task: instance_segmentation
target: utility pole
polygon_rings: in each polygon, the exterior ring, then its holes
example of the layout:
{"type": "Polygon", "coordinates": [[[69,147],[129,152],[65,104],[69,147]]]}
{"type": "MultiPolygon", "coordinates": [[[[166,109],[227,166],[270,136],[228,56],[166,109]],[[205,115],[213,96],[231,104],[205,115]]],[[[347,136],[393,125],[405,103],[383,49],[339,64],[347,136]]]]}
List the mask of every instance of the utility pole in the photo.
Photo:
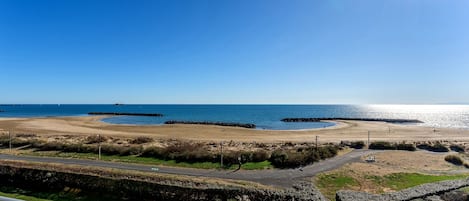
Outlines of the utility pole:
{"type": "Polygon", "coordinates": [[[223,168],[223,142],[222,140],[220,144],[221,148],[221,152],[220,163],[221,168],[223,168]]]}
{"type": "Polygon", "coordinates": [[[316,136],[315,141],[316,141],[315,144],[316,148],[316,152],[318,152],[318,136],[316,136]]]}
{"type": "Polygon", "coordinates": [[[12,132],[8,131],[9,139],[9,150],[11,153],[12,149],[12,138],[11,133],[12,132]]]}
{"type": "Polygon", "coordinates": [[[101,142],[100,139],[101,141],[100,134],[98,134],[98,135],[98,160],[101,160],[101,142]]]}
{"type": "Polygon", "coordinates": [[[370,131],[368,131],[368,144],[367,142],[368,146],[369,148],[370,142],[370,131]]]}

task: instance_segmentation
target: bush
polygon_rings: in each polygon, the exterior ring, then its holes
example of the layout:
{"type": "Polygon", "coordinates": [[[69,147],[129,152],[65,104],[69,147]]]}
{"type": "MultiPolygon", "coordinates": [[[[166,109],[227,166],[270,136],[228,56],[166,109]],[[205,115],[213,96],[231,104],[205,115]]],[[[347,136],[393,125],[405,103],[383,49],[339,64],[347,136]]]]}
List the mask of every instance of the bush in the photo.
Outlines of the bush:
{"type": "Polygon", "coordinates": [[[423,143],[425,144],[421,144],[417,145],[417,148],[429,151],[436,152],[448,152],[449,150],[446,146],[440,143],[437,143],[433,145],[427,144],[423,143]]]}
{"type": "Polygon", "coordinates": [[[275,150],[271,155],[270,159],[269,160],[273,166],[278,167],[284,167],[284,164],[288,159],[289,158],[287,152],[283,150],[275,150]]]}
{"type": "Polygon", "coordinates": [[[269,160],[269,153],[266,151],[262,150],[258,150],[258,151],[253,152],[251,161],[254,162],[260,162],[264,161],[269,160]]]}
{"type": "Polygon", "coordinates": [[[463,165],[464,163],[464,162],[459,156],[455,155],[449,155],[445,157],[445,161],[446,161],[455,165],[463,165]]]}
{"type": "Polygon", "coordinates": [[[21,133],[17,134],[16,133],[16,137],[28,138],[37,137],[37,135],[35,134],[21,133]]]}
{"type": "Polygon", "coordinates": [[[416,151],[416,146],[415,148],[414,144],[410,144],[400,143],[396,145],[396,149],[399,150],[415,151],[416,151]]]}
{"type": "Polygon", "coordinates": [[[365,146],[365,142],[363,141],[353,141],[355,142],[351,142],[350,147],[356,149],[361,149],[365,146]]]}
{"type": "Polygon", "coordinates": [[[86,138],[86,142],[84,143],[89,144],[94,144],[99,143],[106,142],[108,138],[104,136],[98,135],[91,135],[86,138]]]}
{"type": "Polygon", "coordinates": [[[369,149],[382,150],[394,150],[396,149],[395,145],[394,145],[389,142],[381,141],[377,141],[379,142],[374,142],[370,143],[369,148],[369,149]]]}
{"type": "Polygon", "coordinates": [[[465,163],[463,164],[465,168],[469,168],[469,164],[467,163],[465,163]]]}
{"type": "Polygon", "coordinates": [[[450,146],[450,150],[461,153],[464,153],[465,151],[465,147],[461,145],[453,144],[451,145],[450,146]]]}
{"type": "Polygon", "coordinates": [[[102,145],[101,148],[101,152],[102,154],[111,155],[116,155],[125,156],[141,154],[142,152],[142,147],[140,146],[126,146],[108,145],[102,145]]]}
{"type": "Polygon", "coordinates": [[[155,140],[152,138],[143,136],[139,136],[141,137],[138,137],[134,139],[129,143],[133,144],[141,144],[153,142],[155,140]]]}
{"type": "Polygon", "coordinates": [[[157,158],[161,159],[164,158],[164,149],[159,147],[146,147],[148,148],[144,149],[141,155],[143,157],[150,157],[157,158]]]}

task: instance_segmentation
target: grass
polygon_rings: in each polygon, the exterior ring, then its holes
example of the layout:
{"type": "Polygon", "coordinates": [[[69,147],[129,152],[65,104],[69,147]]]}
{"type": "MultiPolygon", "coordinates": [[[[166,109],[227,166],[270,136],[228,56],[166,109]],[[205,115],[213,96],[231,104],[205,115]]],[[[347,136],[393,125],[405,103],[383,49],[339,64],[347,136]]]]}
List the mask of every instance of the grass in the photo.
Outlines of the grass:
{"type": "Polygon", "coordinates": [[[315,179],[315,183],[320,190],[324,195],[324,196],[330,200],[335,200],[335,192],[341,190],[361,190],[365,186],[372,186],[372,192],[379,193],[383,193],[385,189],[396,191],[417,186],[422,184],[448,180],[467,178],[469,175],[428,175],[417,173],[394,173],[382,176],[358,175],[346,172],[340,172],[336,173],[325,173],[318,175],[315,179]]]}
{"type": "MultiPolygon", "coordinates": [[[[185,162],[178,162],[174,160],[163,160],[155,158],[149,157],[126,156],[110,155],[102,155],[100,160],[117,162],[134,163],[152,165],[170,166],[177,167],[193,168],[204,169],[213,169],[220,168],[220,163],[204,162],[189,163],[185,162]]],[[[72,153],[68,152],[46,151],[38,151],[36,152],[23,152],[23,154],[28,155],[56,157],[69,158],[88,159],[97,160],[97,154],[91,153],[72,153]]],[[[249,162],[242,165],[242,169],[248,170],[267,169],[273,167],[269,161],[265,161],[261,162],[249,162]]],[[[227,169],[236,169],[239,165],[233,165],[229,167],[224,167],[227,169]]]]}
{"type": "Polygon", "coordinates": [[[469,175],[427,175],[416,173],[395,173],[393,174],[387,175],[378,179],[378,182],[382,182],[388,187],[394,190],[400,190],[408,188],[427,183],[429,183],[447,180],[460,179],[466,178],[469,175]]]}
{"type": "Polygon", "coordinates": [[[349,176],[339,173],[335,173],[333,174],[323,174],[317,177],[316,184],[317,186],[325,196],[331,200],[335,200],[335,193],[339,190],[349,189],[349,187],[356,186],[359,184],[355,179],[349,176]]]}
{"type": "Polygon", "coordinates": [[[4,196],[6,197],[19,199],[23,200],[32,201],[52,201],[48,199],[43,199],[31,196],[21,194],[17,193],[10,193],[0,192],[0,196],[4,196]]]}
{"type": "Polygon", "coordinates": [[[19,199],[29,201],[68,201],[72,200],[87,201],[102,201],[112,199],[116,199],[110,197],[99,195],[93,194],[85,195],[78,189],[65,188],[64,190],[60,191],[52,191],[48,192],[32,190],[27,190],[19,188],[7,187],[2,186],[0,189],[0,196],[4,196],[6,197],[19,199]]]}

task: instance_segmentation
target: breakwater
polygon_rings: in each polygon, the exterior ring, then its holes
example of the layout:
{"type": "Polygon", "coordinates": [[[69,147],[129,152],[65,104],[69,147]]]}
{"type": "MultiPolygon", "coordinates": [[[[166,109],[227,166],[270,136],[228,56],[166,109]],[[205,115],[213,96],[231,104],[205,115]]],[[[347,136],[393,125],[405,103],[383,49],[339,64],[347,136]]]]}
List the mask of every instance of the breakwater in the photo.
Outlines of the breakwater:
{"type": "Polygon", "coordinates": [[[89,112],[88,115],[106,115],[123,116],[152,116],[159,117],[163,116],[163,114],[155,113],[126,113],[108,112],[89,112]]]}
{"type": "Polygon", "coordinates": [[[226,126],[234,127],[251,128],[256,128],[256,125],[254,124],[237,123],[219,122],[200,121],[199,121],[166,121],[165,124],[190,124],[207,125],[226,126]]]}
{"type": "Polygon", "coordinates": [[[375,121],[379,122],[396,123],[423,123],[422,121],[414,119],[395,119],[377,118],[285,118],[280,121],[287,122],[311,122],[330,121],[341,120],[360,121],[375,121]]]}

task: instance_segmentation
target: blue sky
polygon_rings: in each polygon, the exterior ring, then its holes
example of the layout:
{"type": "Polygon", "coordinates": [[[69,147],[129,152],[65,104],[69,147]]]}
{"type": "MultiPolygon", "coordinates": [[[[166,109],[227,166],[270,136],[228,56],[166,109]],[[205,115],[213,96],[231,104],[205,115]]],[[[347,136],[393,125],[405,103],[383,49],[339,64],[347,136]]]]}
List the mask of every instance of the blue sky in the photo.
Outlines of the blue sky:
{"type": "Polygon", "coordinates": [[[0,0],[0,103],[7,103],[256,103],[341,103],[345,104],[392,103],[438,103],[469,102],[469,1],[413,0],[334,0],[322,1],[300,0],[221,0],[129,1],[60,0],[54,1],[0,0]]]}

